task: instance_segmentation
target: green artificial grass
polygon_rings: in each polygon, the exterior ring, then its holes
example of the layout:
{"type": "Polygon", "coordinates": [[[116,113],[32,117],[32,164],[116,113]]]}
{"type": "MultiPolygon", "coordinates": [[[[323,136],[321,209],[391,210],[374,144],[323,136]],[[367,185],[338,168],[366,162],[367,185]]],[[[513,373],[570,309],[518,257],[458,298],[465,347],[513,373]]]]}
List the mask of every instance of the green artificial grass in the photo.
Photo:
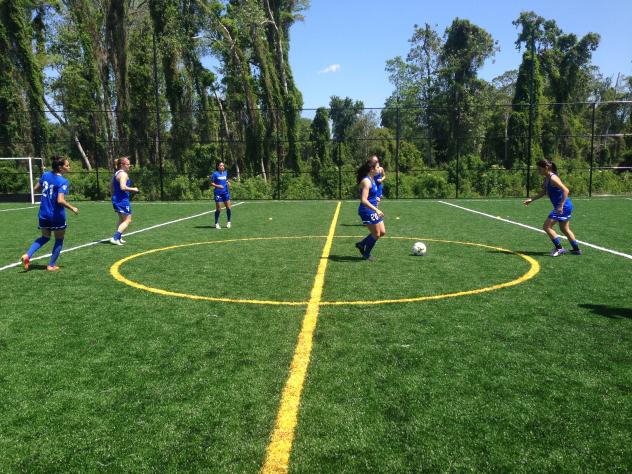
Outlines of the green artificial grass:
{"type": "MultiPolygon", "coordinates": [[[[328,263],[322,301],[372,301],[444,294],[486,287],[518,278],[531,267],[517,252],[537,260],[541,271],[516,286],[479,294],[411,303],[321,306],[290,459],[289,472],[421,472],[426,471],[629,472],[632,467],[632,307],[629,292],[632,259],[584,246],[584,255],[550,258],[551,241],[542,233],[434,201],[384,201],[387,236],[375,245],[375,262],[363,262],[353,244],[367,233],[357,217],[357,202],[343,202],[328,263]],[[428,255],[412,257],[411,248],[416,239],[427,243],[428,255]],[[466,243],[504,248],[513,254],[466,243]]],[[[304,303],[308,299],[337,202],[247,202],[233,208],[233,229],[214,230],[212,213],[129,235],[125,247],[96,243],[61,255],[57,275],[44,271],[48,259],[34,260],[28,273],[18,266],[0,271],[0,472],[82,471],[161,471],[258,472],[262,467],[306,307],[201,301],[154,294],[121,283],[110,275],[111,265],[123,258],[157,248],[177,247],[140,256],[121,265],[121,275],[143,285],[191,295],[304,303]]],[[[632,255],[629,198],[576,199],[572,228],[580,241],[632,255]]],[[[116,219],[109,203],[79,203],[80,216],[70,216],[65,249],[111,237],[116,219]]],[[[2,212],[0,267],[16,262],[37,236],[37,208],[2,212]]],[[[551,208],[544,199],[525,209],[520,200],[451,200],[446,202],[539,229],[551,208]]],[[[213,210],[210,202],[135,204],[132,232],[213,210]]],[[[27,206],[2,204],[0,210],[27,206]]],[[[52,250],[50,242],[36,257],[52,250]]]]}

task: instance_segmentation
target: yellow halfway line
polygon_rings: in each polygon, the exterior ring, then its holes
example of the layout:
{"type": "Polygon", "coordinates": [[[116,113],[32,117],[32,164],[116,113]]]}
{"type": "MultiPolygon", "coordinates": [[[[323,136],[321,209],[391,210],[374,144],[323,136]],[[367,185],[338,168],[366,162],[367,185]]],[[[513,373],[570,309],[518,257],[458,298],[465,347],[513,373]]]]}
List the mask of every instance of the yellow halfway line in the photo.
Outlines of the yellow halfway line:
{"type": "Polygon", "coordinates": [[[328,260],[332,245],[341,204],[338,202],[323,250],[303,322],[290,368],[289,375],[284,388],[274,429],[267,450],[266,459],[261,472],[265,474],[270,473],[287,473],[289,462],[298,416],[299,405],[310,359],[313,342],[313,335],[316,327],[328,260]]]}

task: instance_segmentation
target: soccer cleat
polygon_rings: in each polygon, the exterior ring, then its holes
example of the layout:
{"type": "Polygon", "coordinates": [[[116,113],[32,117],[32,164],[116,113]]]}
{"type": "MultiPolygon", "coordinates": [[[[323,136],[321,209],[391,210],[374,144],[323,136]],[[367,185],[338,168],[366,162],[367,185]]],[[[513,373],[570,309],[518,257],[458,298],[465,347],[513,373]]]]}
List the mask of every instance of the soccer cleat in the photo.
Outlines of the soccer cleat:
{"type": "Polygon", "coordinates": [[[47,271],[55,272],[60,270],[60,268],[58,266],[54,265],[53,266],[49,265],[47,267],[47,271]]]}
{"type": "Polygon", "coordinates": [[[582,255],[582,253],[581,249],[574,249],[570,251],[571,254],[576,255],[582,255]]]}
{"type": "Polygon", "coordinates": [[[125,244],[127,242],[121,238],[122,239],[119,239],[121,243],[121,244],[125,244]]]}
{"type": "Polygon", "coordinates": [[[362,258],[367,261],[373,261],[375,260],[373,256],[370,255],[366,256],[364,254],[362,258]]]}
{"type": "Polygon", "coordinates": [[[364,248],[365,248],[362,242],[358,242],[354,244],[356,245],[355,246],[359,251],[362,256],[364,256],[364,248]]]}
{"type": "Polygon", "coordinates": [[[231,222],[230,221],[228,222],[227,223],[226,227],[230,229],[231,227],[231,222]]]}
{"type": "Polygon", "coordinates": [[[21,260],[24,267],[25,271],[28,271],[29,270],[30,260],[30,256],[29,258],[28,254],[24,254],[23,256],[22,254],[21,260]]]}
{"type": "Polygon", "coordinates": [[[122,246],[123,244],[121,240],[116,240],[118,239],[111,238],[109,242],[114,245],[122,246]]]}
{"type": "Polygon", "coordinates": [[[221,227],[219,223],[216,223],[215,226],[216,229],[221,229],[221,227]]]}
{"type": "Polygon", "coordinates": [[[553,257],[557,257],[562,255],[568,253],[564,248],[559,248],[561,249],[556,249],[550,253],[550,256],[553,257]]]}

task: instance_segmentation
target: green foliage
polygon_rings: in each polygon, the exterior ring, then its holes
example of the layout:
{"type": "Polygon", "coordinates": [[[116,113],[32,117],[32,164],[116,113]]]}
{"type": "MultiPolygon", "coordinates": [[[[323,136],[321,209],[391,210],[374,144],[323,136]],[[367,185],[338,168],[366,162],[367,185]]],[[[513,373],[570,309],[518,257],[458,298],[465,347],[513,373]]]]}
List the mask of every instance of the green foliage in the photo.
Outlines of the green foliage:
{"type": "Polygon", "coordinates": [[[29,193],[29,180],[28,169],[26,169],[15,162],[9,160],[5,161],[0,161],[0,194],[8,194],[29,193]]]}
{"type": "Polygon", "coordinates": [[[27,151],[39,156],[43,155],[48,138],[47,121],[44,112],[44,92],[42,67],[37,58],[32,46],[34,34],[30,21],[34,7],[30,2],[14,1],[3,1],[0,6],[0,63],[3,77],[0,81],[0,138],[3,142],[2,147],[11,154],[27,151]],[[28,134],[33,149],[15,143],[19,140],[24,141],[18,134],[25,131],[25,119],[20,118],[26,109],[28,120],[28,134]],[[24,97],[25,104],[19,103],[17,97],[24,97]]]}
{"type": "MultiPolygon", "coordinates": [[[[417,148],[415,144],[405,140],[400,141],[399,154],[399,169],[404,173],[411,170],[417,170],[424,167],[421,152],[417,148]]],[[[389,168],[394,171],[394,166],[390,165],[389,168]]]]}
{"type": "MultiPolygon", "coordinates": [[[[454,196],[454,186],[449,184],[443,172],[422,171],[413,173],[403,174],[400,177],[400,185],[399,198],[448,198],[454,196]]],[[[387,197],[395,198],[394,176],[390,181],[385,183],[385,193],[387,197]]]]}
{"type": "Polygon", "coordinates": [[[528,144],[529,124],[532,116],[532,157],[542,156],[542,148],[539,139],[542,135],[542,118],[543,110],[539,105],[543,100],[543,79],[540,67],[540,62],[537,56],[532,57],[531,52],[527,51],[523,55],[523,59],[518,72],[518,76],[515,88],[515,92],[512,102],[513,107],[508,124],[509,141],[507,158],[502,161],[505,168],[513,168],[515,164],[526,163],[528,158],[528,144]],[[531,83],[533,79],[533,96],[532,98],[531,83]]]}
{"type": "Polygon", "coordinates": [[[281,181],[281,199],[321,199],[322,197],[321,188],[315,184],[309,174],[299,174],[298,176],[290,174],[283,174],[281,181]]]}
{"type": "Polygon", "coordinates": [[[330,107],[329,116],[332,122],[332,126],[333,138],[337,141],[344,141],[351,128],[359,118],[363,110],[364,106],[361,101],[354,101],[348,97],[343,99],[337,96],[331,96],[329,107],[330,107]]]}
{"type": "Polygon", "coordinates": [[[266,182],[261,177],[258,176],[254,177],[242,179],[238,182],[231,182],[231,196],[235,199],[272,199],[274,196],[274,190],[270,182],[266,182]]]}
{"type": "Polygon", "coordinates": [[[199,181],[183,175],[178,175],[167,180],[166,185],[164,190],[166,199],[171,200],[190,200],[201,199],[203,194],[200,188],[199,181]]]}
{"type": "MultiPolygon", "coordinates": [[[[245,182],[245,194],[263,198],[290,197],[357,197],[354,170],[366,157],[377,153],[387,170],[386,193],[395,196],[394,171],[402,173],[399,194],[421,197],[456,193],[456,159],[459,155],[459,194],[470,196],[519,195],[527,183],[519,169],[526,165],[532,61],[534,65],[533,159],[546,156],[569,168],[568,176],[583,194],[587,180],[574,160],[586,159],[594,149],[594,163],[606,167],[628,162],[632,124],[628,107],[615,101],[632,100],[632,78],[606,78],[589,62],[600,41],[595,32],[580,36],[562,31],[555,22],[526,11],[513,24],[518,27],[516,46],[521,49],[535,39],[536,57],[526,48],[519,71],[508,71],[489,83],[477,77],[481,67],[498,49],[490,33],[466,19],[455,18],[441,37],[432,25],[414,26],[407,54],[387,61],[385,69],[394,88],[380,114],[365,109],[361,100],[331,96],[328,108],[318,108],[313,121],[299,116],[303,101],[289,65],[290,30],[309,2],[212,1],[152,0],[148,2],[36,2],[19,0],[0,2],[0,149],[2,155],[62,154],[77,162],[75,170],[97,164],[100,169],[110,166],[117,156],[130,155],[143,192],[137,199],[157,199],[160,195],[158,163],[164,159],[163,187],[166,198],[190,199],[208,195],[206,178],[217,156],[223,156],[234,176],[245,182]],[[51,99],[49,110],[61,110],[50,125],[43,114],[43,98],[51,99]],[[415,172],[426,173],[428,167],[448,182],[422,180],[415,172]],[[218,75],[202,65],[201,58],[211,56],[217,63],[218,75]],[[56,71],[45,80],[41,75],[44,65],[56,71]],[[277,170],[287,173],[279,184],[275,182],[277,170]],[[77,140],[88,156],[82,164],[77,140]],[[596,140],[591,149],[593,111],[596,140]],[[579,103],[594,100],[600,104],[593,108],[579,103]],[[266,176],[263,186],[254,176],[266,176]]],[[[99,199],[108,194],[107,171],[97,179],[77,174],[77,193],[84,199],[99,199]]],[[[592,179],[599,192],[627,192],[626,175],[602,173],[592,179]]]]}
{"type": "Polygon", "coordinates": [[[311,121],[309,139],[313,153],[310,160],[311,166],[311,171],[314,179],[321,175],[321,169],[329,167],[333,164],[330,151],[330,145],[331,133],[329,125],[329,115],[327,109],[321,107],[316,110],[314,119],[311,121]]]}

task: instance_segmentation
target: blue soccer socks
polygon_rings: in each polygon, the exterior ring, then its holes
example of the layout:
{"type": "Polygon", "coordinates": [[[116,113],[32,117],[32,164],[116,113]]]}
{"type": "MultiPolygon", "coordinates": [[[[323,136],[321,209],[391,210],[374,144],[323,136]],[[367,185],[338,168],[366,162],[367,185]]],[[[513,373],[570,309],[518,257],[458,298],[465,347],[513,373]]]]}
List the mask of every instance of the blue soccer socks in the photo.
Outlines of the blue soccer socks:
{"type": "Polygon", "coordinates": [[[61,239],[55,239],[55,243],[54,244],[52,253],[51,258],[49,263],[49,267],[55,267],[55,263],[61,252],[62,251],[64,239],[63,238],[61,239]]]}
{"type": "Polygon", "coordinates": [[[50,237],[41,236],[40,238],[36,239],[29,249],[26,254],[29,258],[30,259],[37,250],[38,250],[47,243],[50,239],[50,237]]]}

